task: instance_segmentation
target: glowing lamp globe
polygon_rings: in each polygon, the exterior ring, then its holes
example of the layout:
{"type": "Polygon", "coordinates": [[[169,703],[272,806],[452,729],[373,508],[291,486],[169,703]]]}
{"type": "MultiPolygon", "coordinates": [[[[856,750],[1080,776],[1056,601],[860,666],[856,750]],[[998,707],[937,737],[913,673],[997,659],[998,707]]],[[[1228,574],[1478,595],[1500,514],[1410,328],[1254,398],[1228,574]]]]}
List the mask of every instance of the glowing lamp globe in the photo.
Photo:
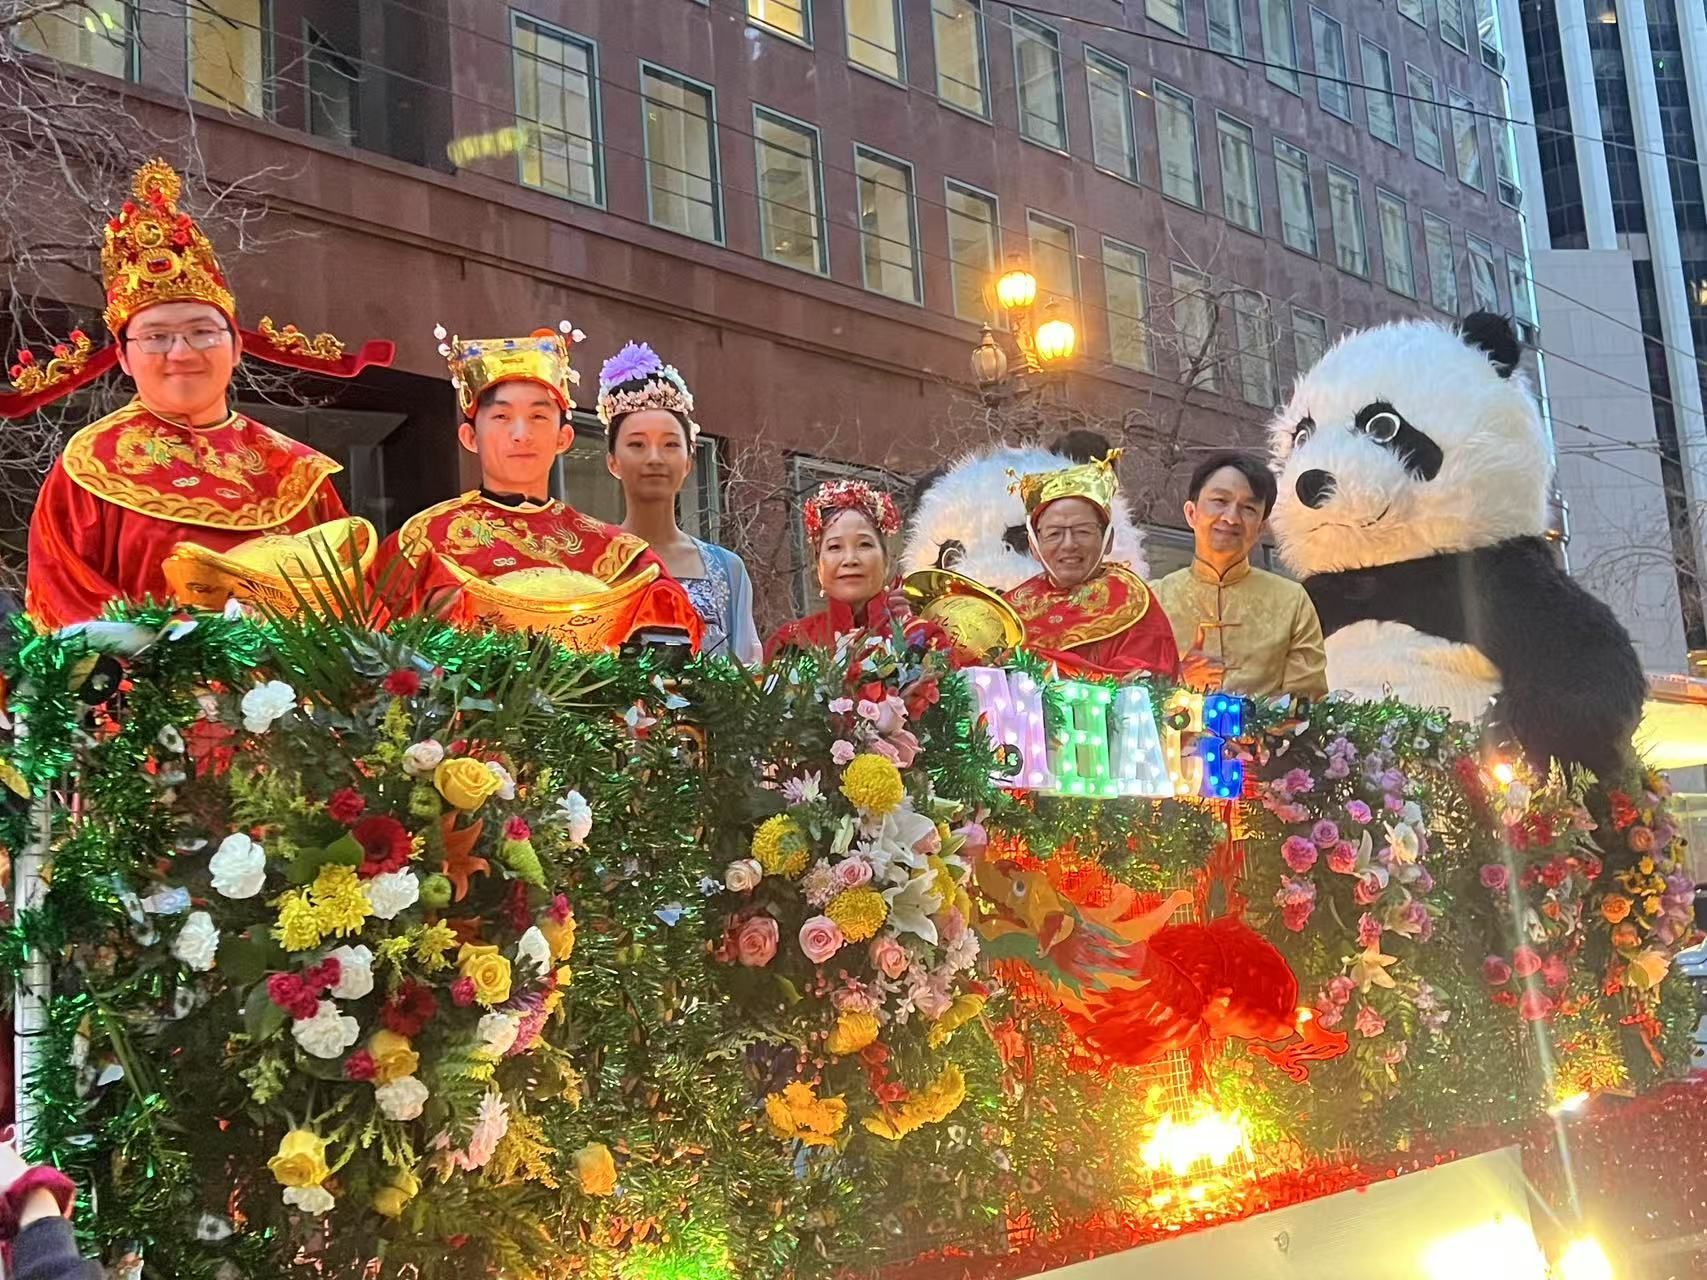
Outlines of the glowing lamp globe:
{"type": "Polygon", "coordinates": [[[1002,275],[998,280],[996,286],[997,297],[1004,309],[1011,311],[1029,308],[1034,304],[1037,294],[1037,281],[1034,275],[1022,267],[1015,267],[1002,275]]]}
{"type": "Polygon", "coordinates": [[[1046,321],[1036,329],[1034,340],[1039,360],[1046,365],[1056,364],[1071,358],[1076,348],[1076,330],[1070,322],[1058,317],[1046,321]]]}
{"type": "Polygon", "coordinates": [[[994,338],[991,328],[987,324],[983,327],[980,341],[972,352],[971,363],[974,376],[979,386],[989,387],[999,383],[1006,377],[1008,370],[1008,357],[994,338]]]}

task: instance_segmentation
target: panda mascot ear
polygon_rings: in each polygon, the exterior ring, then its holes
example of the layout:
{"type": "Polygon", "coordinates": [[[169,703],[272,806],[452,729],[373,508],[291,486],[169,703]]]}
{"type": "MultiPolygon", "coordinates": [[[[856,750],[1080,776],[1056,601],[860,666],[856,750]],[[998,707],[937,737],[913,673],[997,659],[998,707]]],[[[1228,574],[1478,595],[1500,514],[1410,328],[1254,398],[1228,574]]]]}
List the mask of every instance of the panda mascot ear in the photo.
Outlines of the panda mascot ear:
{"type": "Polygon", "coordinates": [[[909,508],[913,511],[917,511],[926,492],[946,475],[949,469],[946,464],[931,469],[917,478],[911,486],[909,508]]]}
{"type": "Polygon", "coordinates": [[[1109,440],[1098,432],[1081,428],[1066,432],[1051,447],[1051,451],[1065,456],[1075,463],[1081,464],[1101,460],[1107,456],[1112,446],[1109,440]]]}
{"type": "Polygon", "coordinates": [[[1522,348],[1514,328],[1508,318],[1494,313],[1478,310],[1458,322],[1459,333],[1467,345],[1485,353],[1501,377],[1508,378],[1515,371],[1521,358],[1522,348]]]}

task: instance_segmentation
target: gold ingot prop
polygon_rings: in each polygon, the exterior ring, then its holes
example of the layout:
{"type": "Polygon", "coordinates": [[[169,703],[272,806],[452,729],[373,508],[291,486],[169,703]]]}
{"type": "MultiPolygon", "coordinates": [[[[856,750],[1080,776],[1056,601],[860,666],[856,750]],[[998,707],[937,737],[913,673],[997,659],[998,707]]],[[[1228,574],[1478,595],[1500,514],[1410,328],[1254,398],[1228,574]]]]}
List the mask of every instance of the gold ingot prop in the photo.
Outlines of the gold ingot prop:
{"type": "Polygon", "coordinates": [[[963,662],[978,663],[1020,646],[1024,640],[1024,626],[1019,617],[1000,595],[972,579],[946,570],[928,568],[909,575],[902,584],[903,593],[920,619],[938,626],[949,638],[955,653],[963,662]]]}
{"type": "Polygon", "coordinates": [[[641,630],[654,627],[688,632],[697,646],[704,625],[677,593],[652,590],[662,570],[654,563],[612,586],[591,575],[565,569],[545,567],[513,571],[489,581],[469,576],[461,582],[468,622],[545,634],[573,651],[588,653],[614,651],[641,630]]]}
{"type": "Polygon", "coordinates": [[[271,534],[253,538],[224,553],[190,542],[179,542],[161,565],[172,597],[183,605],[219,612],[232,599],[286,616],[299,612],[305,599],[312,603],[322,598],[335,606],[340,600],[357,598],[378,549],[378,534],[369,522],[358,517],[344,517],[293,535],[271,534]]]}

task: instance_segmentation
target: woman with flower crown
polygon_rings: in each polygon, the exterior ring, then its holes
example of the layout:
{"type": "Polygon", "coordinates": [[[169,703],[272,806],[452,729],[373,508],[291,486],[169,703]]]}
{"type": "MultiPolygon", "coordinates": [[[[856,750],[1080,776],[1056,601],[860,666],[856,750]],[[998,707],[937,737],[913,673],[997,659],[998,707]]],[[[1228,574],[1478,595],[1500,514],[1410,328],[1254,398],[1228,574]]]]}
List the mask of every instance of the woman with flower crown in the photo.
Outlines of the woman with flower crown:
{"type": "Polygon", "coordinates": [[[890,495],[860,480],[840,479],[824,482],[804,506],[804,526],[815,553],[817,574],[827,608],[784,625],[773,634],[766,646],[767,659],[784,650],[834,646],[842,636],[861,629],[881,634],[906,620],[896,609],[899,600],[891,598],[889,553],[886,541],[900,530],[900,516],[890,495]]]}
{"type": "Polygon", "coordinates": [[[675,368],[664,363],[648,345],[630,342],[602,366],[597,413],[607,432],[607,468],[623,487],[626,514],[621,529],[644,540],[686,591],[706,627],[700,651],[757,664],[762,652],[753,616],[753,587],[744,563],[734,552],[684,533],[677,521],[677,496],[693,469],[700,427],[694,420],[694,400],[684,378],[675,368]]]}

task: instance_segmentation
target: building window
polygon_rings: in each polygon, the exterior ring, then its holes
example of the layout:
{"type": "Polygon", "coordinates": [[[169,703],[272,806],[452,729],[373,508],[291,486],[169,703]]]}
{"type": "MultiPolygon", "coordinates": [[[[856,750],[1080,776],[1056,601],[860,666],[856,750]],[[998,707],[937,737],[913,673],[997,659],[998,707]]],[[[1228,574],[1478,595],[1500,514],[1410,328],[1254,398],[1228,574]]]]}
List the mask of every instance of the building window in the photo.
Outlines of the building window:
{"type": "Polygon", "coordinates": [[[898,6],[900,0],[844,0],[848,55],[854,64],[891,80],[900,81],[904,79],[904,58],[898,6]]]}
{"type": "Polygon", "coordinates": [[[1516,171],[1514,136],[1510,125],[1496,122],[1492,125],[1493,131],[1498,199],[1503,203],[1515,208],[1521,203],[1521,190],[1516,171]]]}
{"type": "Polygon", "coordinates": [[[1340,269],[1365,278],[1368,274],[1367,239],[1358,181],[1353,175],[1329,166],[1328,171],[1331,222],[1335,245],[1336,262],[1340,269]]]}
{"type": "Polygon", "coordinates": [[[595,204],[602,203],[602,168],[599,139],[598,72],[595,47],[591,43],[516,14],[512,27],[513,65],[518,121],[525,139],[518,153],[520,182],[565,197],[595,204]]]}
{"type": "Polygon", "coordinates": [[[904,302],[921,303],[913,170],[910,165],[855,146],[861,232],[863,285],[869,290],[904,302]]]}
{"type": "Polygon", "coordinates": [[[1276,137],[1273,144],[1280,203],[1280,211],[1283,241],[1287,246],[1314,257],[1318,251],[1317,233],[1307,154],[1300,149],[1276,137]]]}
{"type": "MultiPolygon", "coordinates": [[[[310,135],[353,146],[358,132],[361,70],[356,61],[338,49],[330,39],[311,25],[305,24],[306,56],[307,123],[310,135]]],[[[520,145],[519,155],[539,145],[539,138],[530,130],[520,145]]]]}
{"type": "Polygon", "coordinates": [[[1195,207],[1202,207],[1202,194],[1193,100],[1188,96],[1158,81],[1153,89],[1162,174],[1161,185],[1164,195],[1195,207]]]}
{"type": "Polygon", "coordinates": [[[1259,0],[1261,26],[1269,81],[1294,94],[1300,93],[1300,78],[1296,69],[1298,63],[1297,48],[1292,0],[1259,0]]]}
{"type": "Polygon", "coordinates": [[[1460,181],[1476,190],[1485,192],[1486,184],[1473,100],[1457,91],[1449,91],[1450,116],[1453,133],[1456,164],[1460,181]]]}
{"type": "Polygon", "coordinates": [[[189,8],[188,56],[191,96],[197,101],[237,113],[260,117],[266,113],[265,20],[263,0],[201,0],[189,8]]]}
{"type": "Polygon", "coordinates": [[[1506,256],[1507,279],[1511,297],[1513,315],[1520,323],[1520,336],[1532,345],[1537,339],[1534,331],[1538,320],[1531,284],[1522,255],[1507,251],[1506,256]],[[1529,329],[1525,333],[1524,325],[1529,329]]]}
{"type": "Polygon", "coordinates": [[[1261,233],[1260,200],[1254,148],[1254,136],[1251,127],[1217,112],[1217,127],[1224,214],[1228,221],[1251,231],[1261,233]]]}
{"type": "Polygon", "coordinates": [[[807,43],[812,39],[810,0],[746,0],[747,17],[754,23],[807,43]]]}
{"type": "Polygon", "coordinates": [[[1274,354],[1274,336],[1269,301],[1261,292],[1240,289],[1233,294],[1233,312],[1240,394],[1247,402],[1269,410],[1277,404],[1277,379],[1274,354]]]}
{"type": "Polygon", "coordinates": [[[1369,129],[1373,136],[1396,147],[1399,143],[1395,100],[1392,94],[1393,76],[1390,56],[1386,50],[1364,38],[1360,38],[1362,80],[1365,88],[1366,107],[1369,129]]]}
{"type": "Polygon", "coordinates": [[[1058,300],[1064,303],[1069,314],[1077,324],[1079,308],[1079,289],[1075,231],[1071,225],[1035,212],[1027,212],[1027,228],[1032,270],[1037,280],[1039,302],[1058,300]]]}
{"type": "Polygon", "coordinates": [[[999,226],[998,203],[994,196],[950,181],[945,189],[951,272],[955,314],[960,318],[976,322],[987,322],[993,313],[989,303],[989,285],[996,273],[999,256],[999,226]]]}
{"type": "Polygon", "coordinates": [[[1439,29],[1441,37],[1445,42],[1462,51],[1468,51],[1465,19],[1462,0],[1437,0],[1439,29]]]}
{"type": "Polygon", "coordinates": [[[982,13],[978,0],[932,0],[932,24],[937,72],[937,92],[942,101],[981,117],[989,118],[985,40],[982,13]]]}
{"type": "Polygon", "coordinates": [[[1088,47],[1085,51],[1085,64],[1090,108],[1093,163],[1099,168],[1132,181],[1138,178],[1136,149],[1132,110],[1132,96],[1128,68],[1123,64],[1088,47]]]}
{"type": "Polygon", "coordinates": [[[1501,48],[1499,22],[1494,0],[1475,0],[1475,14],[1480,43],[1480,56],[1483,64],[1497,73],[1504,74],[1505,60],[1501,48]]]}
{"type": "Polygon", "coordinates": [[[1208,41],[1211,49],[1235,57],[1241,57],[1244,53],[1244,39],[1242,25],[1241,0],[1206,0],[1206,9],[1208,29],[1208,41]]]}
{"type": "Polygon", "coordinates": [[[1215,352],[1216,309],[1209,276],[1174,264],[1170,270],[1174,295],[1172,317],[1179,350],[1181,373],[1187,390],[1198,388],[1213,392],[1219,390],[1219,374],[1215,352]]]}
{"type": "Polygon", "coordinates": [[[1422,26],[1427,26],[1426,0],[1398,0],[1397,7],[1399,14],[1422,26]]]}
{"type": "Polygon", "coordinates": [[[660,68],[643,64],[641,74],[650,219],[654,224],[701,240],[720,241],[722,236],[718,162],[713,91],[660,68]]]}
{"type": "Polygon", "coordinates": [[[1406,297],[1416,297],[1412,248],[1409,232],[1407,209],[1404,201],[1392,193],[1377,189],[1378,220],[1383,258],[1385,283],[1389,289],[1406,297]]]}
{"type": "Polygon", "coordinates": [[[1435,168],[1444,170],[1444,158],[1439,129],[1439,120],[1433,78],[1407,62],[1406,71],[1413,139],[1413,151],[1417,159],[1435,168]]]}
{"type": "Polygon", "coordinates": [[[1426,254],[1429,274],[1431,299],[1434,306],[1449,315],[1457,316],[1459,311],[1459,296],[1456,272],[1456,258],[1451,227],[1445,220],[1426,212],[1423,215],[1426,254]]]}
{"type": "Polygon", "coordinates": [[[1143,250],[1105,238],[1103,242],[1104,281],[1111,362],[1120,367],[1146,372],[1152,369],[1148,329],[1148,302],[1147,257],[1143,250]]]}
{"type": "Polygon", "coordinates": [[[1185,34],[1187,30],[1184,7],[1184,0],[1145,0],[1145,13],[1150,19],[1181,34],[1185,34]]]}
{"type": "Polygon", "coordinates": [[[1349,85],[1349,71],[1343,27],[1340,22],[1318,9],[1311,8],[1311,22],[1315,56],[1315,63],[1318,103],[1324,110],[1349,121],[1351,117],[1351,93],[1349,85]]]}
{"type": "Polygon", "coordinates": [[[1014,13],[1011,18],[1022,137],[1058,150],[1065,150],[1067,143],[1059,36],[1055,30],[1014,13]]]}
{"type": "Polygon", "coordinates": [[[1490,243],[1471,236],[1467,238],[1468,259],[1472,300],[1476,309],[1496,313],[1500,308],[1499,293],[1494,262],[1494,249],[1490,243]]]}
{"type": "Polygon", "coordinates": [[[805,271],[824,275],[828,268],[819,134],[815,128],[760,107],[754,107],[754,132],[762,250],[766,258],[805,271]]]}
{"type": "Polygon", "coordinates": [[[1313,368],[1327,351],[1327,322],[1323,316],[1294,307],[1292,311],[1293,343],[1296,372],[1301,375],[1313,368]]]}
{"type": "Polygon", "coordinates": [[[122,79],[130,79],[134,73],[132,5],[126,0],[85,0],[79,4],[22,21],[14,30],[19,47],[76,67],[122,79]]]}

